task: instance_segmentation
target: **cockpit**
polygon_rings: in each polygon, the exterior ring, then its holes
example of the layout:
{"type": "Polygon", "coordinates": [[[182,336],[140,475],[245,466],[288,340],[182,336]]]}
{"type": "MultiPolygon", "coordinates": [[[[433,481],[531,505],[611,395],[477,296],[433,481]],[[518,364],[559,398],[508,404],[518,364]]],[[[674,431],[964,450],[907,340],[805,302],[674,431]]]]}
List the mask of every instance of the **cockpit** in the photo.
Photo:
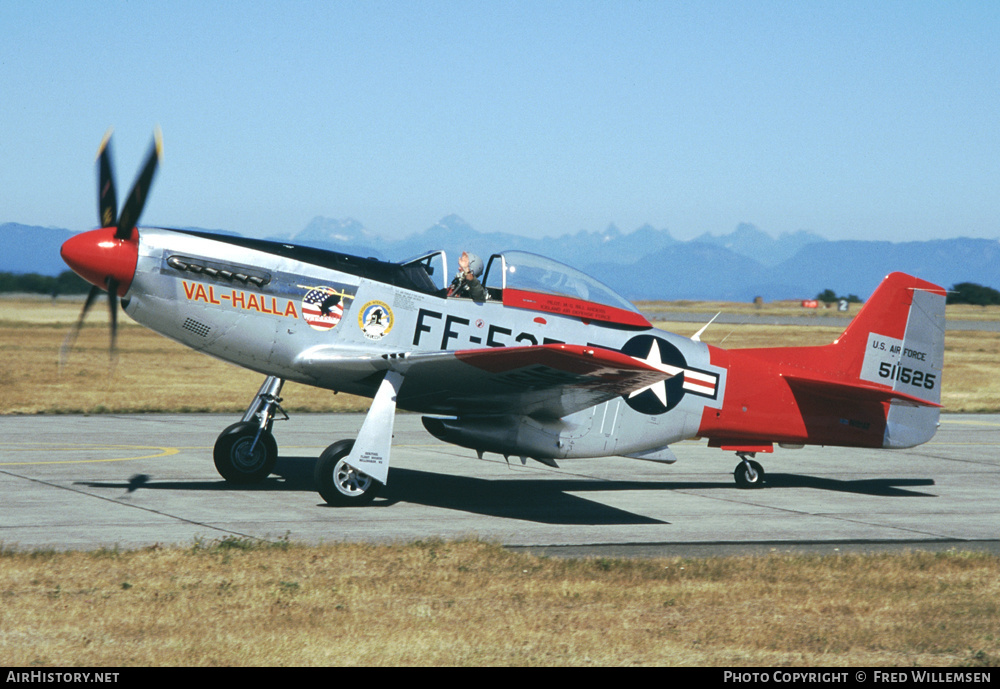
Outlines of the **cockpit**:
{"type": "MultiPolygon", "coordinates": [[[[554,260],[524,251],[508,251],[491,255],[481,281],[488,294],[488,301],[499,302],[506,306],[539,311],[632,327],[650,327],[648,320],[627,300],[599,281],[576,269],[554,260]]],[[[411,269],[419,265],[427,276],[428,283],[438,287],[436,277],[446,282],[448,275],[446,269],[444,252],[436,252],[404,262],[403,266],[411,269]]]]}

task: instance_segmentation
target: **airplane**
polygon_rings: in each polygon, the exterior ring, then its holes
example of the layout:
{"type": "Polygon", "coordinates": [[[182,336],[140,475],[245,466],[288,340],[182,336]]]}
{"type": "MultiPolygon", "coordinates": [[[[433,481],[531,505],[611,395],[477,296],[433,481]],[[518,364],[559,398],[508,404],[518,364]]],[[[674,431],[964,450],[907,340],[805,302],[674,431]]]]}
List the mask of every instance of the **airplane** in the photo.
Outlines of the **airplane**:
{"type": "Polygon", "coordinates": [[[677,460],[670,445],[696,437],[739,458],[733,475],[739,488],[757,488],[766,482],[757,454],[810,445],[871,448],[909,448],[929,441],[935,433],[941,408],[945,289],[902,272],[888,275],[837,340],[828,345],[724,350],[699,340],[657,329],[628,301],[594,278],[557,261],[517,250],[492,254],[482,274],[483,299],[449,297],[449,265],[443,249],[395,263],[285,243],[194,230],[136,227],[160,158],[161,140],[158,130],[147,159],[119,214],[110,156],[110,132],[101,143],[97,162],[99,228],[73,236],[62,245],[61,256],[73,270],[93,285],[71,336],[103,290],[109,295],[112,355],[119,305],[135,321],[191,348],[262,374],[265,379],[240,420],[221,431],[212,452],[217,470],[228,483],[239,485],[264,481],[274,470],[279,452],[271,427],[282,410],[281,386],[289,380],[373,399],[356,437],[335,441],[320,455],[314,474],[316,489],[328,505],[369,505],[387,483],[396,408],[421,413],[424,427],[436,438],[466,448],[555,466],[561,460],[622,456],[670,464],[677,460]]]}

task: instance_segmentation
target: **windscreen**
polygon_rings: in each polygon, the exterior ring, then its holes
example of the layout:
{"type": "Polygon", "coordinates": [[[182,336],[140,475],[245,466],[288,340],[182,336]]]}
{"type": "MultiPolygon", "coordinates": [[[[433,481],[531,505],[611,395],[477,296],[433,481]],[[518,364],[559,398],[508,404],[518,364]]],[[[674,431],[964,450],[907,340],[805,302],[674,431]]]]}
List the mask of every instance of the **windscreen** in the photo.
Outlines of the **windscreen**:
{"type": "MultiPolygon", "coordinates": [[[[507,288],[563,296],[613,307],[638,313],[633,305],[604,284],[580,271],[551,259],[526,252],[508,251],[503,254],[505,272],[503,286],[507,288]]],[[[493,265],[491,271],[499,266],[493,265]]]]}

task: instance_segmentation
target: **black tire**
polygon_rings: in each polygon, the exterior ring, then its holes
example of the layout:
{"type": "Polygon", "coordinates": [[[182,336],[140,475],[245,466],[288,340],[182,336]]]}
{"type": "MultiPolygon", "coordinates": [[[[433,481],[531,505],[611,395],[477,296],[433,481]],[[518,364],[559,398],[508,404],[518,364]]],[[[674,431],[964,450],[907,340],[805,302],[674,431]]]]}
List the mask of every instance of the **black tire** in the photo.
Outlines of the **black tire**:
{"type": "Polygon", "coordinates": [[[314,476],[316,489],[327,504],[334,506],[360,506],[369,504],[378,496],[383,484],[369,476],[352,468],[344,462],[354,445],[354,440],[342,440],[329,446],[321,455],[316,465],[314,476]]]}
{"type": "Polygon", "coordinates": [[[269,476],[277,463],[278,455],[278,448],[273,436],[269,431],[262,431],[251,455],[250,451],[259,428],[258,424],[247,422],[239,422],[228,427],[221,433],[216,442],[213,455],[216,468],[222,477],[228,482],[241,485],[259,483],[269,476]]]}
{"type": "Polygon", "coordinates": [[[757,462],[753,460],[747,460],[752,467],[753,473],[749,472],[743,461],[739,463],[734,471],[734,477],[737,485],[741,488],[759,488],[764,484],[765,473],[762,466],[757,462]]]}

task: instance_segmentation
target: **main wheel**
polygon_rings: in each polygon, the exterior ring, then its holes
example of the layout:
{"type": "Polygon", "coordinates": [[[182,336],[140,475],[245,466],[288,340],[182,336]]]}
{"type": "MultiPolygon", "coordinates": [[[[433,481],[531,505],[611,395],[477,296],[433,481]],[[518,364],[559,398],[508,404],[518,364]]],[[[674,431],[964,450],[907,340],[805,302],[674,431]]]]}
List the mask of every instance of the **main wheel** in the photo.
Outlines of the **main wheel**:
{"type": "Polygon", "coordinates": [[[216,468],[224,479],[232,483],[241,485],[257,483],[267,478],[275,467],[278,457],[278,448],[273,436],[269,431],[262,431],[257,439],[259,425],[248,422],[239,422],[228,427],[221,433],[216,442],[213,455],[216,468]],[[254,447],[255,437],[257,441],[254,447]]]}
{"type": "Polygon", "coordinates": [[[348,465],[345,461],[354,445],[354,440],[343,440],[329,446],[321,455],[316,465],[314,476],[317,491],[328,504],[338,506],[365,505],[370,504],[376,497],[382,486],[380,482],[348,465]]]}
{"type": "Polygon", "coordinates": [[[734,471],[734,477],[737,485],[742,488],[758,488],[763,485],[765,473],[762,466],[757,462],[753,460],[747,460],[750,466],[749,470],[744,462],[740,462],[734,471]]]}

